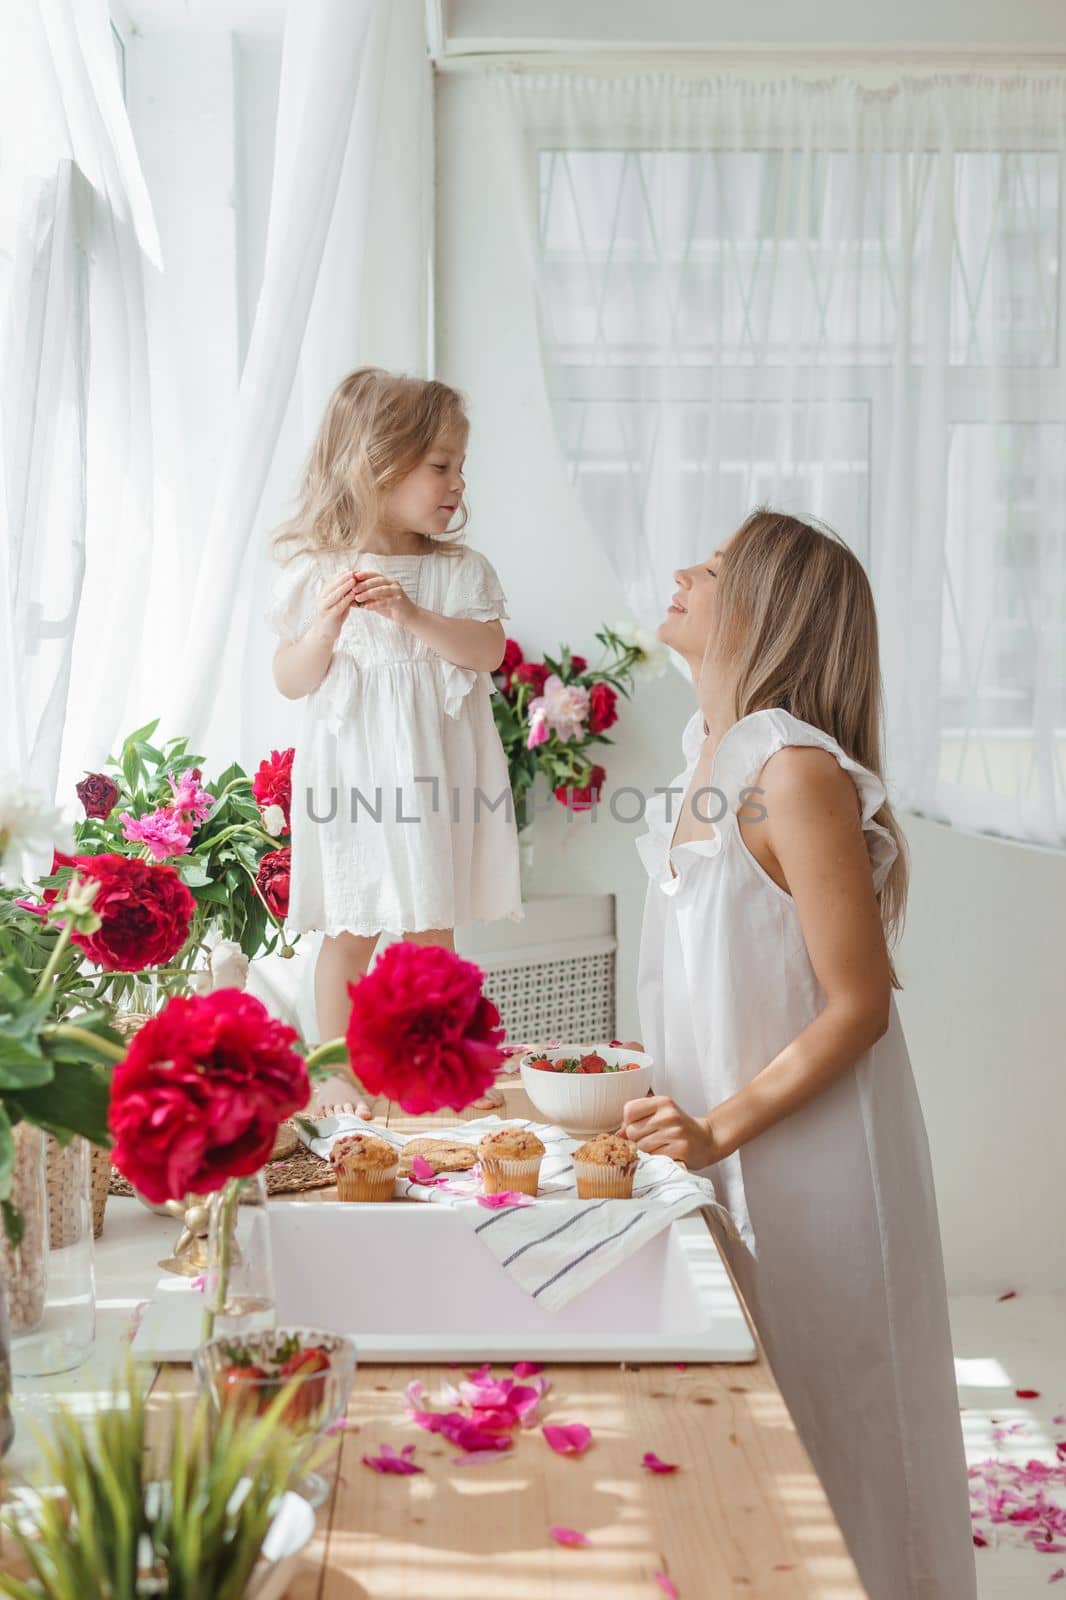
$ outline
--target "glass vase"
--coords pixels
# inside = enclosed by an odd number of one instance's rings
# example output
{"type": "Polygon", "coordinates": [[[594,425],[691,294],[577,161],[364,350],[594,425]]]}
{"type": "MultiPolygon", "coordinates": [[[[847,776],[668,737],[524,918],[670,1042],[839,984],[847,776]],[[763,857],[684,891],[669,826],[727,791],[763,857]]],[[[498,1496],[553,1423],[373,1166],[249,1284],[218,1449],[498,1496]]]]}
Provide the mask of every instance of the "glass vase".
{"type": "Polygon", "coordinates": [[[17,1247],[11,1243],[4,1228],[0,1222],[0,1278],[5,1286],[9,1327],[12,1341],[31,1335],[41,1324],[45,1311],[47,1276],[47,1203],[45,1183],[45,1137],[41,1129],[20,1121],[13,1129],[14,1152],[9,1204],[18,1215],[22,1233],[17,1247]]]}
{"type": "Polygon", "coordinates": [[[224,1187],[210,1196],[204,1295],[203,1338],[226,1335],[235,1337],[272,1330],[275,1326],[275,1294],[265,1178],[261,1171],[248,1178],[228,1180],[224,1187]]]}
{"type": "Polygon", "coordinates": [[[0,1457],[6,1454],[14,1438],[14,1421],[12,1411],[10,1338],[4,1277],[0,1276],[0,1457]]]}
{"type": "Polygon", "coordinates": [[[44,1141],[46,1204],[44,1305],[40,1319],[30,1327],[13,1326],[12,1364],[17,1376],[39,1376],[65,1372],[79,1366],[91,1352],[95,1337],[96,1313],[95,1271],[91,1197],[91,1145],[77,1136],[64,1146],[52,1137],[44,1141]]]}

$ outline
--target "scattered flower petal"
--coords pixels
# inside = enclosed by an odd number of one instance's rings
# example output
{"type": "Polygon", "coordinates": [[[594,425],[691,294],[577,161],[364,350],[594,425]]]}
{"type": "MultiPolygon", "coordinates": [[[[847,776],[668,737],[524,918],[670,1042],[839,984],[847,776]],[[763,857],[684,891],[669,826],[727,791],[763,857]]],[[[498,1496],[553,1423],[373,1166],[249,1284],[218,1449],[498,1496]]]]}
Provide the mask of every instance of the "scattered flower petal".
{"type": "Polygon", "coordinates": [[[1033,1389],[1016,1389],[1015,1393],[1017,1398],[1028,1400],[1040,1398],[1040,1392],[1033,1389]]]}
{"type": "Polygon", "coordinates": [[[665,1572],[659,1571],[653,1574],[655,1581],[668,1600],[679,1600],[679,1591],[670,1577],[665,1572]]]}
{"type": "Polygon", "coordinates": [[[998,1296],[997,1300],[999,1303],[1010,1300],[1016,1297],[1016,1291],[1010,1290],[998,1296]]]}
{"type": "Polygon", "coordinates": [[[662,1461],[654,1452],[647,1451],[642,1458],[642,1466],[653,1473],[668,1474],[678,1470],[678,1465],[662,1461]]]}
{"type": "Polygon", "coordinates": [[[586,1425],[578,1423],[568,1425],[546,1424],[541,1430],[547,1442],[556,1453],[563,1455],[580,1455],[586,1451],[592,1439],[591,1429],[586,1425]]]}
{"type": "Polygon", "coordinates": [[[363,1464],[382,1474],[405,1475],[423,1474],[424,1469],[414,1463],[412,1459],[415,1448],[414,1444],[407,1444],[399,1453],[388,1443],[381,1443],[379,1456],[364,1455],[361,1459],[363,1464]]]}
{"type": "Polygon", "coordinates": [[[544,1371],[541,1363],[533,1361],[520,1361],[515,1363],[512,1370],[516,1379],[523,1379],[534,1376],[544,1371]]]}
{"type": "Polygon", "coordinates": [[[587,1535],[577,1530],[557,1525],[551,1525],[548,1530],[551,1537],[561,1545],[572,1547],[583,1547],[588,1545],[589,1541],[587,1535]]]}
{"type": "Polygon", "coordinates": [[[477,1203],[485,1208],[492,1209],[527,1206],[534,1203],[532,1197],[523,1193],[512,1191],[505,1191],[494,1194],[477,1196],[477,1203]]]}
{"type": "Polygon", "coordinates": [[[1066,1579],[1066,1568],[1061,1567],[1051,1574],[1047,1580],[1049,1584],[1059,1582],[1066,1579]]]}
{"type": "Polygon", "coordinates": [[[674,1364],[677,1370],[683,1372],[687,1371],[687,1362],[675,1362],[674,1364]]]}
{"type": "Polygon", "coordinates": [[[411,1166],[412,1178],[421,1184],[428,1179],[434,1179],[437,1175],[431,1164],[420,1154],[416,1153],[412,1159],[411,1166]]]}

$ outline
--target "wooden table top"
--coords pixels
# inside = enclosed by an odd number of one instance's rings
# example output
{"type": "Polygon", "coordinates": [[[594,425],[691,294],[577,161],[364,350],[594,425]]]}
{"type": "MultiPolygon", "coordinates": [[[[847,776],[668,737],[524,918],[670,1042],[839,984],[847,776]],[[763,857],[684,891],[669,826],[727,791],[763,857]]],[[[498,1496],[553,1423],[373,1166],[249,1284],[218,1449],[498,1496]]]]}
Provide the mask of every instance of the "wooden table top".
{"type": "MultiPolygon", "coordinates": [[[[333,1495],[318,1513],[318,1531],[288,1592],[288,1600],[659,1600],[670,1591],[655,1578],[665,1573],[683,1600],[724,1600],[735,1595],[764,1600],[864,1600],[860,1583],[831,1510],[762,1353],[754,1363],[689,1366],[550,1365],[544,1370],[551,1383],[532,1429],[516,1432],[514,1447],[488,1465],[456,1466],[456,1448],[407,1419],[403,1389],[415,1377],[426,1383],[427,1403],[435,1406],[441,1381],[458,1375],[446,1366],[359,1366],[349,1411],[350,1431],[339,1437],[333,1495]],[[559,1457],[549,1448],[539,1429],[546,1422],[585,1422],[594,1439],[584,1457],[559,1457]],[[379,1475],[361,1463],[362,1454],[376,1454],[383,1440],[398,1448],[414,1442],[422,1476],[379,1475]],[[587,1548],[560,1548],[547,1531],[555,1523],[587,1534],[587,1548]],[[640,1466],[648,1450],[681,1467],[674,1475],[655,1475],[640,1466]]],[[[390,1110],[384,1119],[390,1126],[428,1131],[469,1119],[468,1115],[407,1118],[390,1110]]],[[[537,1116],[517,1081],[506,1081],[504,1116],[537,1116]]],[[[308,1200],[330,1198],[331,1189],[306,1194],[308,1200]]]]}

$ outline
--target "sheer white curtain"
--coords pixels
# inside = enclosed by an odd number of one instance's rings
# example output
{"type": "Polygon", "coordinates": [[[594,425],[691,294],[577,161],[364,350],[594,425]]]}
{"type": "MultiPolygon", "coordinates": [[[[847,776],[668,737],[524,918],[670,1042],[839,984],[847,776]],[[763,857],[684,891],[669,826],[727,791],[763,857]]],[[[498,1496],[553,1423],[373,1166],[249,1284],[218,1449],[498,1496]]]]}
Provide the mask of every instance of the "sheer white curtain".
{"type": "Polygon", "coordinates": [[[75,683],[93,704],[117,691],[126,672],[113,647],[119,635],[136,652],[140,636],[138,613],[123,602],[136,589],[150,513],[151,426],[141,389],[144,372],[144,264],[159,262],[158,238],[118,86],[105,0],[11,0],[0,25],[0,595],[4,684],[0,707],[3,761],[20,783],[53,796],[75,683]]]}
{"type": "Polygon", "coordinates": [[[1062,288],[1066,80],[1061,76],[913,75],[867,84],[853,78],[501,72],[486,86],[500,150],[509,166],[539,316],[546,382],[574,489],[639,618],[651,627],[663,616],[677,565],[694,563],[759,502],[824,519],[865,561],[877,599],[886,690],[889,771],[896,803],[967,828],[1050,844],[1066,843],[1066,373],[1062,288]]]}
{"type": "Polygon", "coordinates": [[[420,0],[300,0],[286,15],[265,265],[247,356],[182,634],[183,673],[166,683],[162,708],[166,733],[188,732],[212,761],[253,761],[294,739],[299,709],[279,697],[270,676],[273,642],[261,618],[272,576],[268,534],[289,512],[306,454],[332,388],[350,368],[374,362],[424,374],[427,362],[428,271],[432,216],[432,86],[420,0]]]}

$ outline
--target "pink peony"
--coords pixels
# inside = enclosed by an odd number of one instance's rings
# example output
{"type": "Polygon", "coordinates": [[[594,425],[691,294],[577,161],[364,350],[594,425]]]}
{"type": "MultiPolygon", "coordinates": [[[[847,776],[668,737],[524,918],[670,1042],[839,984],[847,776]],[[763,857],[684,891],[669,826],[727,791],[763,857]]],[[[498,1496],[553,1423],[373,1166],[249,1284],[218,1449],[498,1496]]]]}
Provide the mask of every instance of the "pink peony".
{"type": "Polygon", "coordinates": [[[549,675],[545,681],[543,693],[530,701],[528,709],[532,717],[541,711],[545,712],[549,725],[562,742],[566,742],[585,733],[589,706],[589,691],[576,684],[565,684],[559,676],[553,673],[549,675]]]}
{"type": "Polygon", "coordinates": [[[187,853],[193,830],[194,824],[173,807],[161,807],[139,819],[121,812],[124,836],[127,841],[145,844],[156,861],[187,853]]]}
{"type": "Polygon", "coordinates": [[[168,779],[173,794],[172,809],[190,816],[196,824],[202,823],[206,818],[215,799],[201,787],[199,769],[189,769],[181,774],[180,780],[177,784],[172,776],[168,779]]]}

